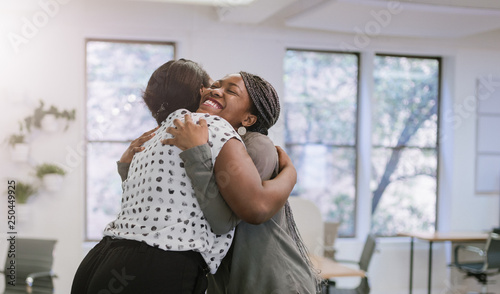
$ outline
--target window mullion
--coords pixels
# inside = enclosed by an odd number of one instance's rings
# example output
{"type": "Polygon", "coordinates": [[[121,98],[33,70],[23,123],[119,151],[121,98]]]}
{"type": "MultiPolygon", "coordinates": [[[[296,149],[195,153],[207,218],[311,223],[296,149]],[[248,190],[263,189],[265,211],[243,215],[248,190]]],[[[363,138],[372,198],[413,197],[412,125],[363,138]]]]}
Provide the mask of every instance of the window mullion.
{"type": "Polygon", "coordinates": [[[374,62],[375,53],[371,52],[363,52],[360,57],[359,74],[359,78],[358,85],[359,89],[357,123],[357,176],[356,183],[357,189],[356,202],[357,200],[356,221],[357,225],[356,230],[356,235],[360,238],[367,235],[370,230],[371,223],[371,205],[372,201],[370,188],[371,174],[371,149],[372,137],[371,133],[372,127],[372,94],[374,90],[373,82],[374,62]]]}

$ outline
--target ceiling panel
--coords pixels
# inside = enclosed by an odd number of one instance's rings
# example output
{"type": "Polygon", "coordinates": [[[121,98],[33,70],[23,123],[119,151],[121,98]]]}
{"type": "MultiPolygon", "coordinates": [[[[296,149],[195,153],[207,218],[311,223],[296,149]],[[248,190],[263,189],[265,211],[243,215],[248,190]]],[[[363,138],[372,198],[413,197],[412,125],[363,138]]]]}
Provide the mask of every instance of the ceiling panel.
{"type": "Polygon", "coordinates": [[[221,7],[217,8],[217,12],[219,17],[219,20],[223,22],[240,23],[245,23],[258,24],[272,16],[281,11],[292,4],[299,0],[257,0],[250,5],[238,7],[234,6],[235,7],[221,7]]]}
{"type": "MultiPolygon", "coordinates": [[[[473,8],[496,9],[500,9],[500,1],[496,0],[398,0],[401,2],[407,2],[425,4],[436,5],[441,6],[462,7],[473,8]]],[[[388,2],[393,0],[377,0],[380,1],[388,2]]]]}
{"type": "MultiPolygon", "coordinates": [[[[412,0],[413,3],[381,0],[339,0],[335,1],[329,1],[313,9],[297,15],[286,20],[286,25],[293,27],[359,34],[365,34],[369,36],[375,36],[380,35],[395,36],[450,38],[462,37],[493,30],[500,28],[500,10],[496,9],[468,8],[457,6],[432,5],[421,3],[414,3],[417,1],[424,2],[428,0],[412,0]]],[[[471,1],[462,1],[464,6],[466,2],[471,3],[471,1]]],[[[451,2],[444,0],[435,0],[442,2],[451,2]]],[[[484,1],[481,5],[486,5],[488,1],[484,1]]]]}

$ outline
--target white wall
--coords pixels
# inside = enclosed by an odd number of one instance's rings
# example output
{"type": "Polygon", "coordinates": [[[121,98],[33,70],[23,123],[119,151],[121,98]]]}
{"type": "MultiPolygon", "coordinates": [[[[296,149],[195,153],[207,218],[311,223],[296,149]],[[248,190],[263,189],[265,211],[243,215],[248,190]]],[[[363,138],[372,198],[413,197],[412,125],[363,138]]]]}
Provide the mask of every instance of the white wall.
{"type": "MultiPolygon", "coordinates": [[[[57,193],[40,195],[33,204],[36,208],[29,223],[17,228],[19,235],[55,238],[59,240],[56,255],[55,270],[58,274],[57,293],[68,293],[74,273],[86,250],[82,245],[84,220],[84,152],[81,147],[84,139],[85,83],[84,70],[85,54],[84,50],[85,38],[174,41],[177,45],[177,57],[185,57],[201,62],[213,77],[220,77],[228,73],[244,70],[259,74],[268,79],[282,93],[282,60],[287,47],[335,50],[343,49],[342,43],[354,44],[357,36],[290,29],[270,24],[255,26],[220,24],[212,8],[134,2],[130,1],[58,0],[60,4],[51,6],[52,16],[47,18],[47,23],[36,32],[25,31],[26,43],[21,43],[16,51],[8,37],[11,32],[22,36],[25,27],[24,18],[31,21],[43,11],[37,0],[31,0],[20,3],[10,0],[0,5],[0,100],[3,106],[0,117],[2,139],[17,130],[17,121],[36,107],[40,98],[63,109],[77,108],[77,119],[66,133],[54,134],[37,133],[32,143],[32,162],[53,161],[72,167],[66,178],[63,190],[57,193]]],[[[486,230],[499,225],[499,197],[474,195],[475,109],[457,123],[453,119],[444,123],[449,133],[443,147],[441,177],[444,182],[441,186],[442,197],[440,201],[440,228],[467,231],[486,230]]],[[[440,56],[445,56],[448,92],[443,105],[453,108],[463,103],[468,96],[475,95],[475,80],[478,75],[500,74],[500,36],[499,32],[462,40],[428,40],[373,37],[361,51],[367,55],[375,52],[440,56]]],[[[370,274],[374,293],[407,293],[409,247],[408,240],[386,239],[380,241],[379,252],[373,259],[370,274]]],[[[29,177],[30,165],[12,163],[6,147],[2,145],[0,177],[4,183],[1,189],[7,189],[7,179],[14,177],[21,179],[29,177]]],[[[448,279],[446,264],[447,246],[435,244],[433,287],[440,291],[445,291],[448,279]]],[[[366,218],[359,216],[359,237],[351,240],[340,240],[338,245],[339,257],[358,259],[364,238],[366,218]]],[[[416,247],[415,293],[426,288],[427,243],[418,243],[416,247]]],[[[283,144],[281,121],[271,134],[278,144],[283,144]]],[[[6,214],[6,205],[0,205],[1,216],[6,214]]],[[[0,225],[0,231],[5,235],[6,225],[0,225]]],[[[365,195],[360,195],[360,199],[370,199],[365,195]]]]}

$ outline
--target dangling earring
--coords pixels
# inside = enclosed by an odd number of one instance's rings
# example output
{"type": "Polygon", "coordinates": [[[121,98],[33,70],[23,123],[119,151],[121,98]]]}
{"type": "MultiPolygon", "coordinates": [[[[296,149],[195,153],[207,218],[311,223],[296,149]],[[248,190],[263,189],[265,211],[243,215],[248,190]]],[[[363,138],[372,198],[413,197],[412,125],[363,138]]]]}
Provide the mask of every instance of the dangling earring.
{"type": "Polygon", "coordinates": [[[240,126],[242,127],[239,127],[237,131],[240,136],[241,136],[245,135],[247,131],[245,127],[244,126],[240,126]]]}

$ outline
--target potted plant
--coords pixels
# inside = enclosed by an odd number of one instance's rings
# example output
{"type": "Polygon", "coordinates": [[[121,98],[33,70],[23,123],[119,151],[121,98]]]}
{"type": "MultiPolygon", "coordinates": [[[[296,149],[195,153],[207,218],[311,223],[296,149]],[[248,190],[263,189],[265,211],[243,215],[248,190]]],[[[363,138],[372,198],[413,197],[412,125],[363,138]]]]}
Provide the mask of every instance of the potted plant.
{"type": "Polygon", "coordinates": [[[48,163],[44,163],[36,166],[36,176],[42,181],[45,188],[49,191],[55,192],[60,190],[63,181],[63,177],[66,173],[66,171],[57,165],[48,163]]]}
{"type": "Polygon", "coordinates": [[[15,192],[16,204],[26,204],[31,196],[35,195],[38,191],[37,187],[32,184],[19,181],[16,181],[15,186],[15,192]]]}
{"type": "Polygon", "coordinates": [[[31,220],[33,215],[32,206],[28,204],[30,198],[38,192],[38,188],[33,184],[20,181],[16,181],[14,191],[15,189],[16,207],[16,219],[18,223],[23,224],[27,224],[31,220]]]}
{"type": "Polygon", "coordinates": [[[59,130],[59,120],[64,119],[67,121],[65,129],[66,131],[69,126],[69,121],[75,120],[75,116],[76,110],[74,109],[70,111],[66,110],[61,111],[56,107],[52,105],[48,110],[44,110],[44,102],[40,99],[40,106],[34,110],[33,116],[27,116],[24,120],[27,130],[30,131],[32,126],[39,128],[47,132],[55,132],[59,130]]]}
{"type": "Polygon", "coordinates": [[[8,139],[8,143],[11,147],[11,155],[13,160],[17,162],[26,162],[28,161],[29,153],[29,144],[26,143],[24,134],[12,134],[8,139]]]}

